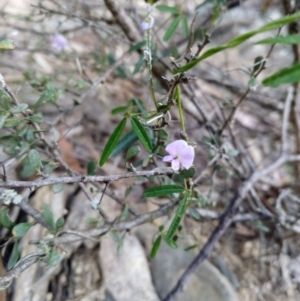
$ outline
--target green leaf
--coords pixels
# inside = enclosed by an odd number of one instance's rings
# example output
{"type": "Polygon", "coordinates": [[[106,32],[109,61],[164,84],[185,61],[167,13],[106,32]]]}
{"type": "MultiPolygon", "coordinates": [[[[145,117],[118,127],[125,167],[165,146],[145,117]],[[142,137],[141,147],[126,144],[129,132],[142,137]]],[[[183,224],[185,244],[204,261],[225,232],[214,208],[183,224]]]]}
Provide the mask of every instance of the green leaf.
{"type": "Polygon", "coordinates": [[[24,103],[20,104],[20,105],[15,107],[10,110],[12,114],[17,114],[21,113],[27,109],[28,108],[28,104],[24,103]]]}
{"type": "Polygon", "coordinates": [[[111,155],[111,157],[115,157],[122,153],[122,152],[126,150],[135,143],[138,139],[138,138],[134,131],[132,131],[128,133],[123,137],[122,137],[116,146],[111,155]]]}
{"type": "Polygon", "coordinates": [[[44,218],[51,231],[54,231],[56,227],[55,228],[54,216],[53,218],[53,213],[49,205],[44,203],[42,206],[43,210],[42,215],[44,218]]]}
{"type": "Polygon", "coordinates": [[[144,55],[140,55],[139,59],[135,66],[134,70],[132,74],[133,75],[137,74],[140,70],[141,68],[145,63],[144,59],[144,55]]]}
{"type": "Polygon", "coordinates": [[[142,102],[142,101],[135,97],[133,97],[132,100],[133,102],[138,108],[141,113],[146,113],[146,110],[142,102]]]}
{"type": "Polygon", "coordinates": [[[243,34],[237,37],[225,44],[224,45],[215,47],[210,49],[205,52],[198,58],[188,63],[182,67],[178,69],[174,70],[174,73],[178,73],[185,72],[190,69],[194,67],[196,65],[201,61],[225,49],[236,47],[250,38],[257,34],[276,29],[294,21],[298,20],[300,18],[300,14],[298,11],[298,13],[290,15],[269,23],[256,30],[243,34]]]}
{"type": "Polygon", "coordinates": [[[18,243],[19,242],[15,241],[12,252],[10,256],[9,261],[7,267],[8,270],[10,270],[15,266],[19,259],[20,255],[19,250],[18,243]]]}
{"type": "Polygon", "coordinates": [[[178,207],[174,218],[173,219],[171,224],[165,237],[166,241],[171,241],[173,237],[176,232],[179,225],[184,215],[186,209],[187,201],[190,195],[190,191],[189,191],[187,192],[186,192],[178,207]]]}
{"type": "Polygon", "coordinates": [[[14,237],[23,237],[28,231],[31,228],[32,224],[33,223],[25,222],[24,223],[20,223],[14,226],[12,232],[14,237]]]}
{"type": "Polygon", "coordinates": [[[64,227],[65,221],[63,217],[60,217],[57,221],[55,226],[55,230],[58,231],[60,230],[64,227]]]}
{"type": "Polygon", "coordinates": [[[43,117],[41,113],[37,113],[39,114],[35,114],[33,115],[28,117],[28,118],[31,122],[38,123],[42,123],[43,121],[43,117]]]}
{"type": "Polygon", "coordinates": [[[294,35],[283,36],[279,36],[263,39],[255,43],[256,44],[300,44],[300,35],[298,34],[292,34],[294,35]]]}
{"type": "Polygon", "coordinates": [[[161,243],[162,237],[160,234],[156,239],[152,247],[150,255],[151,258],[154,259],[158,251],[159,247],[161,243]]]}
{"type": "Polygon", "coordinates": [[[53,267],[57,265],[60,261],[61,256],[60,255],[57,251],[55,247],[53,247],[49,253],[47,257],[48,264],[49,266],[53,266],[53,267]]]}
{"type": "Polygon", "coordinates": [[[13,41],[10,39],[3,39],[5,40],[1,40],[0,43],[0,50],[12,50],[16,47],[13,45],[13,41]]]}
{"type": "Polygon", "coordinates": [[[4,125],[6,120],[9,115],[9,112],[2,112],[4,111],[0,112],[0,129],[3,128],[4,125]]]}
{"type": "Polygon", "coordinates": [[[101,166],[105,165],[104,164],[112,153],[118,142],[124,130],[126,124],[127,118],[123,118],[109,138],[107,142],[103,151],[103,153],[99,162],[100,167],[101,166]]]}
{"type": "Polygon", "coordinates": [[[116,108],[112,110],[111,109],[111,114],[114,115],[126,112],[128,109],[128,107],[126,106],[121,106],[116,108]]]}
{"type": "Polygon", "coordinates": [[[131,124],[134,131],[141,142],[145,148],[149,151],[153,150],[152,149],[152,146],[151,141],[145,129],[138,119],[137,118],[132,116],[131,119],[131,124]]]}
{"type": "Polygon", "coordinates": [[[131,46],[130,47],[128,51],[130,53],[140,49],[146,45],[146,41],[142,41],[140,42],[139,42],[131,46]]]}
{"type": "Polygon", "coordinates": [[[195,175],[196,171],[196,168],[194,167],[190,167],[192,168],[186,169],[181,170],[179,174],[184,178],[186,179],[191,178],[195,175]]]}
{"type": "Polygon", "coordinates": [[[167,140],[169,135],[167,131],[163,129],[159,129],[161,130],[158,130],[158,136],[160,139],[164,141],[167,140]]]}
{"type": "Polygon", "coordinates": [[[36,103],[33,107],[35,110],[46,102],[53,103],[51,104],[57,105],[58,103],[59,93],[58,89],[52,86],[48,85],[46,90],[40,97],[36,103]]]}
{"type": "Polygon", "coordinates": [[[170,13],[175,14],[180,14],[181,12],[177,7],[173,7],[165,5],[157,5],[156,8],[157,10],[170,13]]]}
{"type": "Polygon", "coordinates": [[[4,127],[5,128],[10,128],[15,127],[20,124],[22,120],[18,118],[8,118],[5,120],[4,127]]]}
{"type": "Polygon", "coordinates": [[[189,36],[189,30],[187,17],[184,14],[181,18],[182,29],[184,38],[188,38],[189,36]]]}
{"type": "Polygon", "coordinates": [[[175,33],[176,30],[180,22],[181,18],[180,16],[176,16],[178,17],[174,18],[172,22],[168,28],[163,38],[164,41],[166,42],[170,40],[175,33]]]}
{"type": "Polygon", "coordinates": [[[54,194],[58,194],[58,193],[62,192],[65,186],[63,183],[56,183],[58,184],[53,184],[52,186],[52,190],[54,194]]]}
{"type": "Polygon", "coordinates": [[[140,153],[140,147],[136,145],[134,145],[130,147],[127,152],[126,157],[126,161],[127,161],[131,159],[136,156],[136,155],[140,153]]]}
{"type": "Polygon", "coordinates": [[[31,149],[29,153],[28,152],[28,157],[29,163],[36,171],[40,171],[40,169],[42,165],[40,156],[39,152],[34,149],[31,149]]]}
{"type": "Polygon", "coordinates": [[[87,173],[89,176],[97,174],[96,173],[96,169],[97,165],[95,161],[93,160],[92,160],[88,162],[87,167],[87,173]]]}
{"type": "Polygon", "coordinates": [[[15,224],[10,218],[8,214],[9,209],[7,209],[9,208],[4,206],[4,207],[1,208],[0,213],[0,223],[2,226],[6,228],[11,229],[15,224]]]}
{"type": "Polygon", "coordinates": [[[155,197],[162,196],[175,193],[180,193],[184,191],[185,189],[184,187],[177,185],[163,185],[159,186],[146,189],[145,190],[142,194],[146,197],[155,197]]]}
{"type": "Polygon", "coordinates": [[[257,57],[256,57],[254,61],[253,72],[254,73],[260,69],[262,64],[263,64],[264,60],[264,57],[263,56],[259,56],[257,57]]]}
{"type": "Polygon", "coordinates": [[[129,209],[127,204],[126,204],[122,213],[120,217],[120,221],[122,221],[120,222],[128,220],[129,216],[129,209]]]}
{"type": "Polygon", "coordinates": [[[161,232],[164,230],[164,225],[160,225],[158,229],[160,233],[161,232]]]}
{"type": "Polygon", "coordinates": [[[165,240],[168,245],[173,249],[177,249],[178,247],[178,246],[174,240],[167,240],[165,236],[164,238],[165,240]]]}
{"type": "Polygon", "coordinates": [[[290,84],[300,82],[300,62],[298,62],[290,66],[282,69],[270,76],[264,79],[262,83],[265,86],[269,86],[274,87],[278,86],[282,84],[290,84]]]}
{"type": "Polygon", "coordinates": [[[12,101],[11,97],[4,91],[2,90],[0,90],[0,107],[1,107],[6,110],[9,111],[11,107],[12,101]]]}

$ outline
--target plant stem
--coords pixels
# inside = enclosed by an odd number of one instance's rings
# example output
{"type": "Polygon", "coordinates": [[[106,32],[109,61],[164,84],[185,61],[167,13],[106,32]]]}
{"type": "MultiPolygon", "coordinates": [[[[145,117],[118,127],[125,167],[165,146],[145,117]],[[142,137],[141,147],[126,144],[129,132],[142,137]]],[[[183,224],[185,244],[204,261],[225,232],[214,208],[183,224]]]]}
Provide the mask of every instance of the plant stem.
{"type": "Polygon", "coordinates": [[[179,113],[180,123],[181,127],[183,132],[185,133],[185,126],[183,113],[182,106],[180,91],[180,89],[178,85],[177,84],[175,91],[175,97],[177,104],[179,113]]]}

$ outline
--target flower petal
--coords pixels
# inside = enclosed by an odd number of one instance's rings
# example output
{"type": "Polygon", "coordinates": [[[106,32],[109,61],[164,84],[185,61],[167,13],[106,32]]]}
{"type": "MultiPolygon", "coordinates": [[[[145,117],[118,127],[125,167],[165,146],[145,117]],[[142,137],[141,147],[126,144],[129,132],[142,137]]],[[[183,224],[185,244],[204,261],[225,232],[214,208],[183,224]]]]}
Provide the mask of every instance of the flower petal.
{"type": "Polygon", "coordinates": [[[173,160],[175,158],[171,155],[168,155],[164,157],[163,160],[164,162],[168,162],[173,160]]]}
{"type": "Polygon", "coordinates": [[[194,149],[193,147],[188,145],[182,150],[181,151],[180,155],[179,153],[180,162],[184,168],[188,169],[192,166],[194,159],[195,154],[194,149]]]}
{"type": "Polygon", "coordinates": [[[173,161],[172,159],[172,163],[171,166],[173,170],[178,171],[180,168],[180,161],[178,159],[174,159],[173,161]]]}
{"type": "Polygon", "coordinates": [[[183,151],[188,145],[186,141],[182,140],[177,140],[167,145],[166,150],[169,154],[174,156],[175,157],[183,151]]]}

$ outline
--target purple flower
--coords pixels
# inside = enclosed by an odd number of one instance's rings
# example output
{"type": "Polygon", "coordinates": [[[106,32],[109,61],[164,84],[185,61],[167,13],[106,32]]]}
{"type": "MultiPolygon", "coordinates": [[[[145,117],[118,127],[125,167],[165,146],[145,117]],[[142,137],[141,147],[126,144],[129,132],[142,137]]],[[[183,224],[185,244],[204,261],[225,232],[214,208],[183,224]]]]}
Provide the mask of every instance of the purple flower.
{"type": "Polygon", "coordinates": [[[51,43],[51,47],[55,50],[59,52],[60,52],[66,48],[68,43],[66,39],[63,35],[59,34],[58,34],[53,37],[52,36],[51,43]]]}
{"type": "Polygon", "coordinates": [[[194,154],[194,149],[192,146],[188,145],[186,141],[182,140],[177,140],[167,145],[166,150],[169,154],[163,158],[164,163],[165,162],[172,162],[171,165],[174,170],[178,171],[182,165],[185,169],[189,169],[192,165],[194,160],[195,152],[194,154]]]}
{"type": "Polygon", "coordinates": [[[140,30],[142,31],[146,31],[152,28],[152,27],[154,23],[154,18],[151,16],[149,16],[146,20],[142,21],[140,25],[140,30]]]}

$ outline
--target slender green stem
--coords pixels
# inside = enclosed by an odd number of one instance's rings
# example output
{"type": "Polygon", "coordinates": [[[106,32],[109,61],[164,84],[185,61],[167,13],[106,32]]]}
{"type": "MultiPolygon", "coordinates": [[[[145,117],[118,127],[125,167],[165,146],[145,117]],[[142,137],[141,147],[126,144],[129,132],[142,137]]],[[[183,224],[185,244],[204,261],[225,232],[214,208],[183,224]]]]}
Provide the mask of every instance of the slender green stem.
{"type": "Polygon", "coordinates": [[[180,121],[180,124],[183,132],[185,132],[185,126],[183,113],[182,106],[180,91],[180,89],[178,85],[177,84],[175,91],[175,96],[178,108],[180,121]]]}

